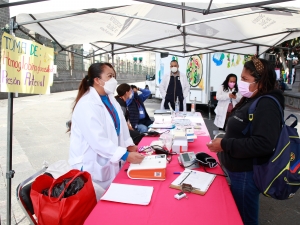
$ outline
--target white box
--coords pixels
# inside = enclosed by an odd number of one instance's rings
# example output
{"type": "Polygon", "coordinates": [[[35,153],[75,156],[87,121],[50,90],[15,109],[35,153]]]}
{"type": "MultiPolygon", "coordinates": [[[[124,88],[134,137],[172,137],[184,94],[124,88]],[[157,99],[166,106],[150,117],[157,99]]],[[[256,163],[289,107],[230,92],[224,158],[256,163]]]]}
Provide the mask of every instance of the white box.
{"type": "Polygon", "coordinates": [[[172,150],[174,152],[175,152],[179,154],[180,153],[187,152],[188,150],[188,144],[187,139],[183,140],[185,139],[177,140],[176,139],[173,141],[172,150]]]}

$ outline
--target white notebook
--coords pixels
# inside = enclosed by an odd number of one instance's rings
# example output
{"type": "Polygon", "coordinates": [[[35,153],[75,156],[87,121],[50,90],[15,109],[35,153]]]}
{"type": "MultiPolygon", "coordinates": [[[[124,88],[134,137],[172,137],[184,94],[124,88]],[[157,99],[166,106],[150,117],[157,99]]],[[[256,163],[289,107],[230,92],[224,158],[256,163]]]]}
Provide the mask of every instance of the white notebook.
{"type": "Polygon", "coordinates": [[[193,189],[193,193],[204,195],[207,191],[211,184],[214,180],[216,176],[217,175],[207,173],[205,172],[198,171],[187,169],[186,169],[171,183],[170,188],[181,189],[182,182],[183,183],[192,185],[193,189]]]}
{"type": "Polygon", "coordinates": [[[112,201],[122,203],[133,204],[144,205],[148,205],[150,202],[154,188],[151,186],[144,186],[132,185],[124,184],[112,183],[109,188],[106,192],[101,198],[101,200],[112,201]]]}

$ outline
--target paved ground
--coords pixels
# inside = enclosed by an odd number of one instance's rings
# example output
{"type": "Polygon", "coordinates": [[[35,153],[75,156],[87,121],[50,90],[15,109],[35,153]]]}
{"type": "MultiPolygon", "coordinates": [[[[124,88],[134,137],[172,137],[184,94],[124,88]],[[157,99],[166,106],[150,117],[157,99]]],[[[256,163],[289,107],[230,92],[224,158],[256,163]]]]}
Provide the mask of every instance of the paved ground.
{"type": "MultiPolygon", "coordinates": [[[[13,146],[13,168],[16,172],[15,176],[12,180],[12,224],[29,224],[18,204],[16,200],[15,191],[17,185],[26,178],[41,168],[44,160],[52,163],[62,159],[68,159],[69,140],[69,136],[66,132],[65,122],[71,118],[71,107],[77,92],[75,91],[70,91],[40,96],[39,95],[14,99],[13,146]]],[[[261,196],[260,220],[260,224],[265,225],[269,224],[276,225],[280,225],[299,224],[300,218],[300,192],[298,192],[295,198],[285,201],[277,201],[261,196]]],[[[7,100],[0,100],[0,197],[0,212],[2,225],[6,224],[6,181],[5,176],[6,170],[7,118],[7,100]]],[[[213,120],[208,119],[208,109],[205,107],[199,107],[197,111],[201,111],[205,119],[206,124],[211,135],[216,128],[213,124],[213,120]]],[[[160,101],[156,99],[147,99],[146,104],[148,112],[152,116],[154,110],[159,108],[160,101]]],[[[300,119],[300,112],[292,109],[287,109],[285,113],[286,115],[292,112],[300,119]]]]}

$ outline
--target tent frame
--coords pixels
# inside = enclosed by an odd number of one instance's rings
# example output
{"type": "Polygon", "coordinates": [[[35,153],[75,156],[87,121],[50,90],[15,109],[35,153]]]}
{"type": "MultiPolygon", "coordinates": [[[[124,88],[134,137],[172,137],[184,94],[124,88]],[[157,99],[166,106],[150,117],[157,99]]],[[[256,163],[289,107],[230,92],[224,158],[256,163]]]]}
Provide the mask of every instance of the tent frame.
{"type": "MultiPolygon", "coordinates": [[[[294,32],[299,32],[299,29],[288,29],[285,31],[274,34],[269,34],[238,40],[233,40],[222,38],[212,37],[203,35],[191,34],[186,31],[186,27],[192,25],[242,16],[251,14],[277,10],[277,11],[292,12],[296,13],[296,11],[285,8],[280,8],[264,7],[267,5],[290,1],[292,0],[272,0],[255,3],[244,4],[216,9],[210,9],[213,0],[210,0],[207,9],[202,9],[186,6],[184,2],[180,4],[175,4],[149,0],[134,0],[134,1],[163,6],[170,8],[175,8],[182,11],[182,24],[171,23],[171,22],[139,17],[138,16],[109,12],[107,10],[118,8],[124,6],[100,8],[101,9],[87,9],[81,12],[73,13],[60,16],[52,17],[41,19],[36,19],[31,13],[32,21],[23,22],[18,24],[15,17],[10,19],[9,29],[12,36],[17,28],[18,29],[39,43],[41,43],[20,27],[24,25],[36,23],[49,35],[49,37],[58,44],[61,49],[60,51],[66,51],[87,58],[94,57],[98,55],[109,53],[112,55],[112,62],[114,65],[114,55],[132,52],[152,51],[153,52],[161,53],[161,51],[171,51],[177,53],[183,53],[183,56],[174,54],[173,55],[181,57],[189,57],[196,54],[195,52],[199,50],[207,50],[209,51],[202,54],[209,54],[215,52],[221,52],[232,53],[244,55],[233,51],[237,49],[248,47],[256,47],[256,53],[259,54],[259,46],[283,49],[289,49],[287,48],[275,46],[294,32]],[[104,41],[98,41],[89,44],[97,48],[96,52],[99,51],[103,51],[103,52],[95,54],[95,50],[93,53],[86,56],[67,49],[67,47],[63,47],[56,39],[42,24],[43,22],[61,19],[76,16],[84,15],[91,13],[103,13],[158,23],[165,24],[176,27],[180,33],[179,34],[152,40],[143,43],[133,44],[104,41]],[[186,11],[201,13],[204,15],[247,8],[250,7],[259,7],[260,9],[253,12],[236,14],[228,16],[218,17],[211,19],[186,23],[186,11]],[[188,35],[213,39],[225,42],[206,47],[198,47],[189,45],[185,42],[188,35]],[[183,45],[167,46],[163,48],[155,47],[146,44],[177,37],[183,36],[183,45]],[[249,42],[250,40],[257,39],[264,37],[272,36],[287,33],[282,39],[272,46],[266,45],[260,45],[256,43],[249,42]],[[213,48],[231,44],[233,43],[241,43],[243,46],[221,49],[215,49],[213,48]],[[111,50],[106,50],[96,45],[96,43],[106,43],[111,46],[111,50]],[[137,51],[119,52],[123,50],[128,50],[131,48],[136,48],[137,51]],[[183,46],[182,52],[171,48],[183,46]],[[125,47],[115,49],[115,45],[120,45],[125,47]],[[194,49],[187,51],[187,47],[194,49]]],[[[12,170],[12,149],[13,127],[13,93],[8,93],[7,140],[7,170],[6,174],[7,184],[7,224],[11,225],[11,180],[14,176],[14,170],[12,170]]],[[[17,2],[0,4],[0,8],[40,2],[49,0],[25,0],[17,2]]]]}
{"type": "MultiPolygon", "coordinates": [[[[98,9],[87,9],[82,12],[73,13],[60,16],[46,18],[37,20],[34,16],[30,14],[33,19],[32,21],[23,22],[18,24],[18,27],[24,25],[36,23],[48,34],[50,38],[58,44],[61,49],[59,52],[64,51],[70,52],[85,58],[94,57],[103,54],[109,54],[113,55],[134,52],[147,51],[151,51],[160,53],[160,51],[170,51],[182,57],[189,57],[198,53],[195,51],[207,50],[211,52],[223,51],[227,51],[238,54],[240,54],[231,50],[259,45],[256,43],[247,42],[250,40],[257,39],[264,37],[276,35],[284,33],[290,33],[281,40],[282,40],[294,32],[299,32],[298,29],[284,31],[279,33],[270,34],[239,40],[233,40],[208,36],[187,33],[185,27],[188,26],[203,23],[237,17],[251,14],[277,10],[289,11],[287,8],[281,8],[263,7],[261,6],[283,2],[292,1],[290,0],[272,0],[226,7],[218,9],[210,9],[213,0],[210,1],[207,9],[197,9],[192,7],[186,6],[184,2],[180,4],[182,5],[149,0],[133,0],[140,2],[174,8],[182,10],[182,24],[170,23],[172,22],[158,20],[131,15],[109,12],[107,10],[118,8],[124,6],[102,8],[98,9]],[[89,54],[87,56],[71,51],[64,47],[56,40],[54,36],[50,34],[40,22],[43,22],[61,19],[76,16],[83,15],[89,13],[102,13],[130,18],[174,26],[176,26],[180,34],[165,37],[148,41],[143,43],[133,44],[113,42],[103,41],[98,41],[91,43],[93,46],[99,48],[95,51],[97,52],[101,50],[103,52],[95,54],[93,51],[93,55],[89,54]],[[204,20],[185,23],[185,11],[189,11],[201,13],[205,15],[219,12],[223,12],[246,8],[249,7],[261,7],[263,8],[252,12],[235,14],[227,16],[218,17],[204,20]],[[225,42],[206,47],[194,47],[187,45],[186,38],[188,35],[218,40],[225,42]],[[178,37],[179,36],[183,36],[183,49],[181,52],[170,48],[179,47],[181,46],[167,46],[162,48],[145,45],[148,44],[167,39],[178,37]],[[125,46],[117,49],[111,46],[111,50],[106,50],[96,45],[96,43],[105,43],[112,45],[122,45],[125,46]],[[225,49],[213,49],[215,48],[234,43],[239,43],[244,44],[243,46],[225,49]],[[122,50],[129,50],[129,48],[136,48],[137,50],[124,51],[120,52],[122,50]],[[188,51],[186,47],[192,47],[193,49],[188,51]]],[[[261,45],[265,47],[286,49],[286,48],[277,46],[261,45]]],[[[207,52],[201,53],[206,55],[207,52]]]]}

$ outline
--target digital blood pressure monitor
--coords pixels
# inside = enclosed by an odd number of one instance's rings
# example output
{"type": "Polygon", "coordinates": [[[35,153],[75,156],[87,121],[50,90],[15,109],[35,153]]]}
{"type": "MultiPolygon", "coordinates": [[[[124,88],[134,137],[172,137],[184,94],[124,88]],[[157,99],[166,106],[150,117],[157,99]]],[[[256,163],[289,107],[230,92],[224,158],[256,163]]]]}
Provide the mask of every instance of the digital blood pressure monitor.
{"type": "Polygon", "coordinates": [[[199,163],[196,161],[196,157],[194,152],[184,152],[186,153],[181,153],[178,157],[179,162],[183,167],[188,168],[188,169],[199,168],[199,163]]]}

